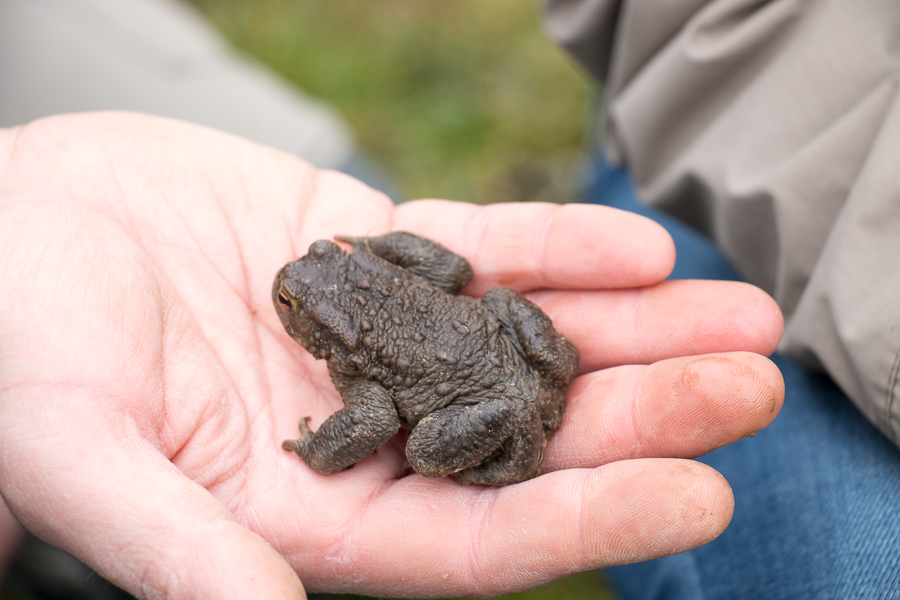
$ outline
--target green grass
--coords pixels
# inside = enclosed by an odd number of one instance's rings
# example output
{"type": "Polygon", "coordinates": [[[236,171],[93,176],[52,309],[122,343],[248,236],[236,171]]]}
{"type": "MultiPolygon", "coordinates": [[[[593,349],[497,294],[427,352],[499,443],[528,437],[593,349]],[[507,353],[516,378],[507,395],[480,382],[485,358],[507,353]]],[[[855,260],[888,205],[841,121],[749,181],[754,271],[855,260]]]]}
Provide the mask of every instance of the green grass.
{"type": "Polygon", "coordinates": [[[581,164],[584,132],[591,89],[586,78],[565,53],[548,40],[541,29],[537,2],[517,0],[386,0],[371,3],[354,0],[193,0],[235,45],[258,58],[314,96],[329,102],[348,119],[363,148],[393,176],[407,197],[442,197],[482,203],[521,200],[572,200],[572,183],[581,164]]]}

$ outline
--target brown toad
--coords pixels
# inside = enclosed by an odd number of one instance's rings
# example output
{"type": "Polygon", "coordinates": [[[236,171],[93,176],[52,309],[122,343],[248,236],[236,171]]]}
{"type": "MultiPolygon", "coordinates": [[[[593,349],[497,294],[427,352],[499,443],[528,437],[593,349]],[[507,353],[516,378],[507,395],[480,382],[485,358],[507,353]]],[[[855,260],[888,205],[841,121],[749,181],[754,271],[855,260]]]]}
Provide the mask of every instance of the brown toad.
{"type": "Polygon", "coordinates": [[[307,426],[308,417],[300,421],[301,439],[285,441],[282,448],[296,452],[316,473],[329,474],[346,469],[384,444],[403,427],[411,430],[405,451],[411,468],[427,477],[452,476],[458,483],[503,485],[526,480],[540,474],[546,442],[559,426],[565,406],[564,391],[576,372],[579,356],[576,348],[553,328],[551,321],[537,306],[517,292],[499,286],[488,291],[481,300],[456,295],[474,276],[468,262],[437,243],[409,233],[399,232],[371,238],[335,237],[353,247],[350,254],[329,240],[313,242],[307,255],[285,266],[274,279],[273,302],[288,333],[315,357],[327,360],[329,373],[345,404],[313,433],[307,426]]]}

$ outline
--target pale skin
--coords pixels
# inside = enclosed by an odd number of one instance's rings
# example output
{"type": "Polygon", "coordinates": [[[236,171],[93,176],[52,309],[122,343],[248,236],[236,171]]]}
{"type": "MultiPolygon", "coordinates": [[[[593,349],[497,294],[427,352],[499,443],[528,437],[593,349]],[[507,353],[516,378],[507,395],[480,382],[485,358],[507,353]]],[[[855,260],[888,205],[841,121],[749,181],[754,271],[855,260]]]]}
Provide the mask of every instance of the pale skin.
{"type": "Polygon", "coordinates": [[[663,229],[640,217],[598,206],[504,205],[481,207],[443,201],[417,201],[395,207],[384,196],[339,173],[317,171],[296,158],[209,130],[131,114],[62,116],[0,133],[0,490],[13,515],[31,532],[67,550],[128,591],[142,598],[303,598],[304,589],[413,597],[492,596],[530,588],[571,573],[683,551],[715,538],[727,526],[734,506],[729,485],[717,472],[691,459],[768,426],[782,405],[784,383],[765,355],[773,351],[782,333],[782,317],[770,298],[749,284],[663,281],[675,261],[673,246],[663,229]],[[566,418],[547,449],[543,476],[506,488],[468,487],[403,472],[403,442],[397,438],[347,472],[320,477],[280,445],[295,436],[298,419],[311,414],[313,430],[341,404],[322,361],[315,361],[284,332],[271,304],[270,287],[276,271],[322,237],[384,233],[404,229],[432,238],[470,261],[477,275],[464,293],[479,296],[495,284],[516,288],[541,305],[582,354],[580,375],[569,390],[566,418]]]}

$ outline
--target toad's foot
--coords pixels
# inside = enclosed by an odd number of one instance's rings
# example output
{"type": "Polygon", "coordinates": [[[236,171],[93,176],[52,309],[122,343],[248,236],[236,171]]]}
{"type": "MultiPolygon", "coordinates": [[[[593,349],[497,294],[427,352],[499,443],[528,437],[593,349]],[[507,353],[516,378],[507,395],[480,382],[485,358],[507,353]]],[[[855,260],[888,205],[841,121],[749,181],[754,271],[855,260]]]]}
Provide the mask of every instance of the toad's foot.
{"type": "Polygon", "coordinates": [[[368,380],[356,379],[342,382],[341,391],[345,406],[326,419],[315,433],[308,428],[309,416],[300,421],[301,439],[284,441],[281,448],[295,452],[311,468],[318,473],[325,475],[339,472],[348,468],[370,454],[396,434],[400,426],[399,418],[390,396],[382,386],[368,380]]]}

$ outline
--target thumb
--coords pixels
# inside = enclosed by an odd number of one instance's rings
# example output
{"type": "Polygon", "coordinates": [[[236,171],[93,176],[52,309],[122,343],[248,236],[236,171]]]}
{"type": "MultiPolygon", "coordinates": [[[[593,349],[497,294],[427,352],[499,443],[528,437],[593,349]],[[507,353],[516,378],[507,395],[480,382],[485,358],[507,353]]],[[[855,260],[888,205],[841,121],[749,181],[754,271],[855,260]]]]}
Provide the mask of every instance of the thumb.
{"type": "Polygon", "coordinates": [[[0,486],[11,511],[27,529],[45,540],[69,552],[109,580],[139,598],[251,598],[297,599],[306,597],[298,576],[283,558],[259,536],[237,522],[229,510],[201,486],[190,480],[141,436],[133,423],[124,416],[96,419],[96,413],[73,399],[63,420],[58,412],[52,420],[66,424],[54,426],[44,421],[41,435],[32,435],[36,413],[25,408],[31,403],[5,398],[5,407],[26,410],[3,410],[4,435],[0,437],[0,486]]]}

